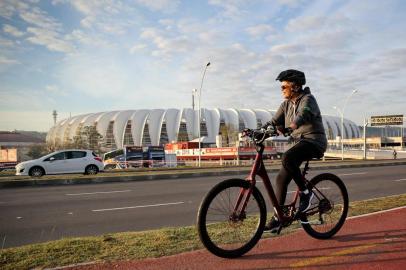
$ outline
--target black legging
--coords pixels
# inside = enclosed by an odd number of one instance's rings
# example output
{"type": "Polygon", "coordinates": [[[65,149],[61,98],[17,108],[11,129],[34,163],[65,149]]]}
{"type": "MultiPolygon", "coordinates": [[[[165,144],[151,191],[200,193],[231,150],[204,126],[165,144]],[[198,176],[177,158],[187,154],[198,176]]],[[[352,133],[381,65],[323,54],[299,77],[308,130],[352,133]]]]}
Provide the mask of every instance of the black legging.
{"type": "Polygon", "coordinates": [[[321,155],[320,151],[318,150],[316,146],[309,142],[304,141],[300,141],[292,147],[283,154],[282,159],[282,166],[276,178],[276,196],[280,205],[284,204],[285,202],[287,192],[287,188],[293,177],[293,179],[299,188],[299,190],[305,190],[306,188],[304,181],[303,182],[300,166],[303,161],[309,160],[313,158],[319,158],[321,155]]]}

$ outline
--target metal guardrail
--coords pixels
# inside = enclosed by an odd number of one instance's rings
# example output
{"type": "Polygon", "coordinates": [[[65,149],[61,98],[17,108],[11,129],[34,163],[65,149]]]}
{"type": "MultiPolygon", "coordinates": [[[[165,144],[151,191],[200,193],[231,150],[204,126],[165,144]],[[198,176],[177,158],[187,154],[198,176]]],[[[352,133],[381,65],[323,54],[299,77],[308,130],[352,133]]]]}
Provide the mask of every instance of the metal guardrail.
{"type": "MultiPolygon", "coordinates": [[[[393,150],[394,149],[388,150],[372,149],[368,149],[366,153],[366,158],[369,159],[394,159],[393,150]]],[[[344,158],[357,159],[363,159],[364,155],[364,151],[361,149],[345,149],[344,152],[344,158]]],[[[341,150],[334,150],[328,149],[326,153],[325,154],[326,157],[340,157],[343,155],[342,154],[341,150]]],[[[397,151],[396,154],[397,152],[396,158],[399,159],[406,158],[406,151],[397,151]]]]}

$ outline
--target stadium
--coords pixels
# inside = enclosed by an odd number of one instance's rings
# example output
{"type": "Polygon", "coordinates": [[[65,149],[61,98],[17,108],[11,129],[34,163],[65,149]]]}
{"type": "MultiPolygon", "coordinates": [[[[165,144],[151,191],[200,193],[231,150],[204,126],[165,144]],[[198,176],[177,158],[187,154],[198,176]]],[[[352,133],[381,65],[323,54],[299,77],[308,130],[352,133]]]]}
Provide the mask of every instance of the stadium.
{"type": "MultiPolygon", "coordinates": [[[[59,121],[49,130],[46,140],[49,145],[61,145],[74,139],[84,126],[94,126],[102,137],[101,142],[105,149],[114,149],[121,148],[125,145],[146,146],[152,145],[154,146],[163,145],[167,143],[182,142],[196,140],[199,136],[198,117],[198,111],[191,108],[183,109],[153,109],[110,111],[79,115],[59,121]]],[[[208,109],[202,108],[201,112],[200,131],[203,143],[210,144],[216,144],[218,137],[222,138],[223,146],[234,146],[238,137],[238,132],[245,128],[258,128],[271,119],[275,111],[263,109],[208,109]]],[[[328,139],[334,139],[341,134],[341,119],[335,116],[323,115],[323,123],[328,139]]],[[[345,139],[361,137],[361,133],[357,125],[348,119],[344,119],[344,135],[345,139]]]]}

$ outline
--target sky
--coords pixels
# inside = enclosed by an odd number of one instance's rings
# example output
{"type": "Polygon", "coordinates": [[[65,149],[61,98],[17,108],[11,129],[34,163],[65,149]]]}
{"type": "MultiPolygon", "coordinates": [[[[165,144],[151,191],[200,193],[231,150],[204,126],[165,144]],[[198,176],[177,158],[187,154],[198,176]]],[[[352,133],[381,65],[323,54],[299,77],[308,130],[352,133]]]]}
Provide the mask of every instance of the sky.
{"type": "Polygon", "coordinates": [[[297,0],[72,0],[28,1],[0,0],[0,130],[24,130],[47,131],[53,124],[52,111],[57,110],[59,120],[75,115],[113,110],[168,108],[187,108],[192,106],[192,89],[199,89],[206,64],[211,63],[206,72],[202,89],[201,108],[249,108],[277,109],[282,101],[280,85],[275,79],[280,72],[286,69],[298,69],[306,73],[307,83],[318,102],[322,114],[339,116],[334,106],[344,111],[344,116],[361,126],[363,119],[375,115],[406,114],[406,1],[382,0],[317,1],[297,0]],[[349,98],[353,90],[358,91],[349,98]]]}

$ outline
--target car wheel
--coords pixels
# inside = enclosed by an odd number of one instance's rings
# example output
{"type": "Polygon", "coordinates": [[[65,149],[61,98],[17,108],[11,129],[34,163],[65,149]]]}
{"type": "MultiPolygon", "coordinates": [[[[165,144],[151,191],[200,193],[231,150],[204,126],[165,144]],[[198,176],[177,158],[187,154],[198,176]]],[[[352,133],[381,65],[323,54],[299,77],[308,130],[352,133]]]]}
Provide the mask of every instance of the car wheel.
{"type": "Polygon", "coordinates": [[[44,175],[45,173],[44,169],[40,167],[34,167],[30,169],[29,174],[32,177],[40,177],[44,175]]]}
{"type": "Polygon", "coordinates": [[[88,165],[90,166],[87,166],[85,170],[85,174],[89,175],[93,175],[97,174],[99,170],[97,166],[93,165],[88,165]]]}

